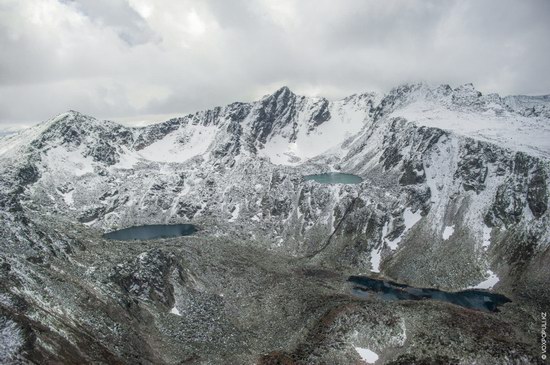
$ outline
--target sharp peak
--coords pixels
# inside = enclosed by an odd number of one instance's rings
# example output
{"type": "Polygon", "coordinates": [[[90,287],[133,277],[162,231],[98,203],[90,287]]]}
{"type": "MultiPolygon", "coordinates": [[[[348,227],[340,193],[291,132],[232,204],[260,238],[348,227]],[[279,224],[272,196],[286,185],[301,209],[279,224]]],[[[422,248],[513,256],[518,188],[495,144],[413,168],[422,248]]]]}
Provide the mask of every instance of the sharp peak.
{"type": "Polygon", "coordinates": [[[271,94],[267,96],[269,97],[273,97],[277,98],[281,96],[294,96],[298,95],[291,91],[291,90],[287,85],[281,87],[271,94]]]}
{"type": "Polygon", "coordinates": [[[79,111],[71,109],[63,113],[61,113],[52,118],[51,118],[46,121],[38,124],[57,124],[78,123],[89,122],[94,123],[98,123],[105,124],[103,123],[120,125],[122,124],[110,120],[104,119],[100,119],[88,114],[83,113],[79,111]]]}
{"type": "Polygon", "coordinates": [[[453,90],[457,91],[458,90],[479,91],[475,88],[475,87],[473,83],[469,82],[471,83],[466,83],[456,86],[453,90]]]}
{"type": "Polygon", "coordinates": [[[92,116],[88,115],[75,110],[69,110],[67,111],[59,114],[49,120],[48,122],[54,122],[69,121],[86,118],[87,119],[97,119],[92,116]]]}
{"type": "Polygon", "coordinates": [[[67,125],[78,125],[76,126],[84,125],[97,124],[101,124],[105,122],[94,117],[90,115],[85,114],[75,110],[68,110],[67,112],[61,113],[54,117],[50,119],[36,125],[38,128],[42,128],[37,126],[42,126],[48,130],[51,128],[56,128],[60,126],[67,125]]]}
{"type": "Polygon", "coordinates": [[[349,100],[357,98],[376,97],[382,97],[383,94],[373,90],[356,92],[349,95],[344,96],[337,98],[330,98],[324,95],[303,95],[293,92],[289,87],[285,85],[277,89],[277,90],[270,94],[263,96],[261,100],[270,99],[276,99],[282,96],[288,96],[297,98],[302,99],[323,100],[328,101],[349,100]]]}
{"type": "Polygon", "coordinates": [[[275,93],[286,92],[291,92],[292,94],[292,92],[288,86],[284,85],[282,86],[278,89],[277,90],[275,93]]]}

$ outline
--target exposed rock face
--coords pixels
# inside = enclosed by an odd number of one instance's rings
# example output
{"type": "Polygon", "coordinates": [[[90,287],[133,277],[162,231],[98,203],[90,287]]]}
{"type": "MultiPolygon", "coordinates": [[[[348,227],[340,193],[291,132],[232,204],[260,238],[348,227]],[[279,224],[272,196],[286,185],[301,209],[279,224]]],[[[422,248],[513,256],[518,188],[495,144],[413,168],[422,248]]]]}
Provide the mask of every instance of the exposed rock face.
{"type": "Polygon", "coordinates": [[[548,206],[548,188],[547,177],[542,166],[537,166],[535,171],[533,172],[528,184],[527,199],[530,209],[533,214],[537,219],[542,217],[546,211],[548,206]]]}
{"type": "Polygon", "coordinates": [[[296,116],[296,108],[297,96],[290,91],[287,87],[283,87],[272,95],[262,100],[260,107],[256,109],[257,117],[253,119],[251,139],[255,142],[266,143],[267,139],[273,131],[281,130],[290,125],[292,129],[292,133],[290,137],[290,143],[296,138],[295,133],[294,126],[292,122],[296,116]]]}
{"type": "Polygon", "coordinates": [[[128,128],[71,111],[17,135],[0,139],[0,233],[4,239],[0,260],[0,333],[14,340],[13,352],[0,353],[0,359],[66,362],[219,363],[294,361],[301,363],[353,363],[359,360],[352,346],[370,346],[382,352],[390,345],[412,353],[388,350],[383,360],[392,363],[443,361],[536,363],[535,343],[523,339],[533,330],[525,319],[550,300],[548,280],[550,228],[549,201],[550,148],[536,136],[549,134],[546,98],[484,96],[468,84],[454,89],[447,85],[431,88],[422,84],[401,85],[383,97],[370,92],[335,101],[298,96],[285,87],[253,103],[235,103],[142,128],[128,128]],[[511,309],[497,316],[470,314],[438,303],[397,304],[391,308],[381,301],[357,302],[342,285],[346,275],[371,271],[417,286],[457,290],[483,283],[491,274],[499,278],[495,289],[512,297],[511,309]],[[195,236],[161,241],[112,242],[101,239],[101,232],[134,225],[191,222],[201,229],[195,236]],[[304,175],[336,170],[361,176],[365,181],[356,185],[325,185],[303,180],[304,175]],[[452,338],[437,346],[423,322],[435,315],[442,331],[456,327],[467,340],[464,348],[452,338]],[[473,335],[490,327],[519,328],[504,343],[490,334],[483,348],[476,347],[473,335]],[[476,319],[457,324],[447,318],[471,315],[476,319]]]}
{"type": "Polygon", "coordinates": [[[478,193],[485,189],[485,182],[488,172],[488,163],[495,163],[497,158],[492,152],[491,150],[483,151],[483,145],[476,141],[472,141],[471,144],[466,144],[464,150],[463,154],[460,158],[457,171],[454,178],[461,179],[464,190],[472,190],[478,193]]]}

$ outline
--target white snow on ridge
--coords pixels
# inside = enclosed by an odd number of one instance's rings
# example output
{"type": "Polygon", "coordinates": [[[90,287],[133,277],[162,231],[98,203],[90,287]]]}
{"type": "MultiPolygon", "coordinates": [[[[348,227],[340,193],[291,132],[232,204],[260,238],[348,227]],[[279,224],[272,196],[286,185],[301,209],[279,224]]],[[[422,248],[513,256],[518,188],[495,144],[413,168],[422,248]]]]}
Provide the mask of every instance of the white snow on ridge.
{"type": "Polygon", "coordinates": [[[357,352],[361,357],[367,364],[373,364],[377,361],[379,357],[376,353],[369,349],[360,347],[354,347],[357,352]]]}
{"type": "Polygon", "coordinates": [[[485,111],[452,110],[434,102],[419,100],[394,111],[389,117],[402,117],[418,125],[438,128],[451,131],[457,134],[471,137],[476,139],[494,143],[503,147],[537,156],[550,157],[550,123],[546,120],[539,118],[529,118],[493,108],[485,111]]]}
{"type": "Polygon", "coordinates": [[[204,154],[214,140],[216,135],[219,130],[217,126],[206,126],[189,124],[184,127],[167,135],[162,139],[151,144],[138,152],[139,156],[147,160],[162,162],[184,162],[196,156],[204,154]]]}
{"type": "Polygon", "coordinates": [[[38,124],[26,129],[24,129],[17,133],[8,135],[1,139],[0,144],[0,156],[7,155],[11,152],[12,153],[20,149],[19,148],[28,146],[33,140],[37,138],[48,129],[51,125],[64,118],[69,116],[72,112],[68,112],[59,115],[43,123],[38,124]]]}
{"type": "Polygon", "coordinates": [[[171,314],[175,314],[176,315],[181,316],[181,314],[178,309],[177,309],[175,305],[174,306],[170,311],[171,314]]]}
{"type": "MultiPolygon", "coordinates": [[[[331,118],[318,126],[313,130],[309,132],[309,120],[312,116],[306,111],[302,111],[298,114],[297,119],[298,129],[295,141],[289,142],[290,131],[285,129],[272,137],[259,152],[260,155],[269,158],[272,163],[282,165],[296,165],[302,163],[327,151],[337,146],[347,139],[357,134],[364,126],[368,111],[365,106],[346,104],[350,101],[345,99],[331,103],[329,107],[331,118]]],[[[313,99],[307,103],[313,102],[313,99]]]]}

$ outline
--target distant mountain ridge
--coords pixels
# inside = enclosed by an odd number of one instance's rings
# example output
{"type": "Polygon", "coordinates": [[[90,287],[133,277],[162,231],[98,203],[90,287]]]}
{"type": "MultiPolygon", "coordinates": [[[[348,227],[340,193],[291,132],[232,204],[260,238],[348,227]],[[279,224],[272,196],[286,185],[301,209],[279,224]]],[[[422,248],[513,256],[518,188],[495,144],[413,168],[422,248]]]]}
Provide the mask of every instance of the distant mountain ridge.
{"type": "MultiPolygon", "coordinates": [[[[18,139],[39,138],[43,141],[35,141],[35,146],[57,137],[56,143],[77,145],[82,142],[81,137],[87,134],[97,133],[96,138],[98,143],[115,144],[99,146],[95,149],[112,163],[116,161],[122,146],[140,151],[170,135],[174,153],[184,152],[189,158],[207,152],[219,155],[229,151],[249,153],[265,156],[277,164],[298,164],[317,156],[338,145],[359,132],[365,125],[390,115],[401,116],[415,123],[448,130],[474,138],[488,138],[490,142],[514,149],[523,150],[531,154],[536,150],[546,156],[550,155],[550,138],[550,128],[546,122],[550,108],[550,95],[540,96],[510,96],[502,98],[496,94],[483,95],[470,84],[463,85],[453,89],[448,85],[429,87],[426,83],[400,85],[384,96],[373,93],[353,95],[338,101],[300,96],[284,87],[256,102],[248,103],[235,103],[188,115],[161,123],[139,128],[124,127],[115,123],[100,121],[73,111],[58,116],[44,123],[10,137],[2,143],[4,150],[10,149],[10,139],[16,144],[18,139]],[[477,126],[460,129],[459,121],[453,120],[464,116],[474,118],[476,114],[487,120],[488,126],[483,134],[484,120],[476,120],[477,126]],[[521,146],[510,145],[507,140],[516,136],[517,129],[527,129],[524,138],[532,138],[521,146]],[[497,127],[506,133],[499,138],[486,137],[497,127]],[[187,148],[196,143],[200,134],[201,149],[187,148]],[[44,136],[34,136],[42,130],[44,136]],[[422,114],[430,114],[427,121],[422,114]]],[[[156,158],[145,153],[144,158],[156,158]]]]}

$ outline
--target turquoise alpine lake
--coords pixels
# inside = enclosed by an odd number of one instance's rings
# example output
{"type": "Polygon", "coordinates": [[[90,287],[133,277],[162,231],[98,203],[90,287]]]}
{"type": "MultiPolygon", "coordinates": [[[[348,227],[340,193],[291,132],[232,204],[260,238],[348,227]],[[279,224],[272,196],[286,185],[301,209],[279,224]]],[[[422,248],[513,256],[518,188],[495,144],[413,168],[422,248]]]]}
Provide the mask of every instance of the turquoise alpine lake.
{"type": "Polygon", "coordinates": [[[330,173],[317,174],[307,175],[302,178],[306,181],[311,180],[323,184],[360,184],[363,180],[362,178],[356,175],[351,174],[343,173],[330,172],[330,173]]]}
{"type": "Polygon", "coordinates": [[[161,224],[157,225],[148,225],[136,226],[115,231],[103,234],[103,237],[110,240],[119,240],[123,241],[138,240],[148,240],[170,238],[190,235],[197,231],[197,228],[191,224],[182,224],[166,225],[161,224]]]}

